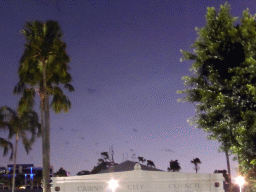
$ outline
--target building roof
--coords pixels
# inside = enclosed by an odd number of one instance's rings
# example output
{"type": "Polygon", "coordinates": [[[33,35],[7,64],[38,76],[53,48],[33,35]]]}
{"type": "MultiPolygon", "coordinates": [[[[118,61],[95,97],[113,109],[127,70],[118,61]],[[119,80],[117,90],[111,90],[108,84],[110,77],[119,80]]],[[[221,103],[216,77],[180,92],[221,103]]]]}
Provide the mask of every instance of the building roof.
{"type": "MultiPolygon", "coordinates": [[[[16,167],[22,166],[24,168],[30,167],[34,167],[34,164],[16,164],[16,167]]],[[[8,164],[7,167],[14,167],[14,164],[8,164]]]]}
{"type": "Polygon", "coordinates": [[[100,174],[103,173],[121,172],[126,171],[131,171],[135,169],[135,165],[138,164],[140,165],[140,168],[136,168],[136,169],[140,169],[146,171],[162,171],[162,172],[164,171],[156,168],[155,168],[144,165],[137,162],[135,162],[127,160],[128,161],[126,161],[122,163],[105,170],[101,171],[100,174]]]}

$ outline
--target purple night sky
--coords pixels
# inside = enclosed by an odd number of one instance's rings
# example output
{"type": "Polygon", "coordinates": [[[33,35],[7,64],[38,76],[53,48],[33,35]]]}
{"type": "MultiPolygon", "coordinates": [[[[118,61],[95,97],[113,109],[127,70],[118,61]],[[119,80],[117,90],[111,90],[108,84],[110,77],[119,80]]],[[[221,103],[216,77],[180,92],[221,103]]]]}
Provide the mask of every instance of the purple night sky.
{"type": "MultiPolygon", "coordinates": [[[[2,0],[0,4],[0,15],[1,19],[0,34],[0,52],[1,56],[0,75],[0,106],[6,105],[16,109],[20,96],[11,94],[18,80],[17,72],[25,41],[20,32],[26,21],[41,20],[57,20],[61,26],[67,46],[67,52],[71,59],[70,66],[75,92],[67,93],[72,103],[70,112],[57,115],[51,112],[51,163],[54,167],[54,172],[62,167],[73,175],[82,170],[90,170],[97,164],[101,152],[106,151],[113,145],[115,162],[120,163],[125,160],[133,160],[132,155],[140,156],[153,161],[158,168],[166,171],[170,160],[178,159],[183,172],[190,173],[195,171],[190,161],[197,156],[202,161],[200,173],[212,173],[217,169],[227,169],[225,154],[218,152],[219,144],[215,141],[207,140],[206,133],[188,124],[187,119],[195,115],[195,108],[192,104],[184,103],[178,103],[177,99],[183,97],[175,92],[185,88],[180,77],[191,74],[189,70],[191,61],[180,62],[181,55],[180,50],[191,50],[190,46],[197,38],[195,27],[204,27],[207,7],[212,6],[218,9],[226,1],[206,0],[115,0],[83,0],[79,1],[63,0],[34,0],[6,1],[2,0]]],[[[32,163],[38,166],[42,166],[42,160],[41,139],[37,139],[31,152],[27,156],[20,141],[18,152],[17,163],[32,163]]],[[[250,8],[251,13],[255,13],[255,1],[230,0],[232,15],[241,17],[243,9],[250,8]]],[[[0,149],[0,167],[14,162],[9,161],[9,157],[1,157],[4,150],[0,149]]],[[[236,176],[237,163],[232,161],[231,155],[231,167],[232,175],[236,176]]],[[[39,112],[38,99],[35,109],[39,112]]],[[[1,136],[5,137],[7,133],[1,132],[1,136]]]]}

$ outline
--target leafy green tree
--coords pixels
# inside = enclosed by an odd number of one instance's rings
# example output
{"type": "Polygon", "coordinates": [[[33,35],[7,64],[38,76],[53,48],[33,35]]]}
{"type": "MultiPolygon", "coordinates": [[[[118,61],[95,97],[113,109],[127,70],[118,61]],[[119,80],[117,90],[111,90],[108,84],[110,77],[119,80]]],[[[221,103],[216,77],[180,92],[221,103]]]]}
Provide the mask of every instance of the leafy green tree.
{"type": "Polygon", "coordinates": [[[170,168],[169,166],[167,170],[170,172],[179,172],[181,169],[180,165],[178,161],[179,160],[173,160],[175,161],[171,160],[170,163],[170,168]]]}
{"type": "Polygon", "coordinates": [[[20,64],[18,72],[19,76],[19,81],[14,90],[14,93],[22,94],[19,105],[19,112],[26,111],[28,110],[30,106],[34,104],[35,92],[38,92],[40,103],[42,133],[43,163],[43,188],[44,192],[50,192],[50,187],[49,183],[50,177],[50,116],[49,109],[50,111],[49,96],[53,97],[51,104],[51,106],[56,113],[63,111],[67,112],[71,105],[69,100],[62,90],[61,85],[70,91],[74,91],[74,89],[70,83],[72,78],[68,72],[69,68],[68,64],[70,60],[66,52],[66,44],[61,40],[62,34],[59,24],[55,21],[48,21],[44,22],[38,21],[28,22],[22,32],[26,39],[25,50],[20,61],[20,64]]]}
{"type": "Polygon", "coordinates": [[[198,33],[198,38],[192,46],[194,53],[187,51],[182,51],[184,58],[185,59],[194,61],[191,68],[193,74],[191,77],[187,76],[183,77],[187,89],[178,92],[187,96],[181,100],[196,104],[196,116],[190,120],[195,124],[200,128],[209,133],[209,138],[218,140],[226,150],[238,155],[240,167],[240,174],[245,174],[247,181],[253,185],[256,175],[254,174],[256,162],[256,140],[255,142],[256,131],[255,127],[256,123],[256,44],[256,27],[255,16],[251,15],[248,9],[244,11],[240,24],[235,24],[237,19],[230,14],[230,4],[221,5],[218,12],[213,8],[208,8],[206,16],[206,25],[201,29],[196,29],[198,33]]]}
{"type": "Polygon", "coordinates": [[[63,167],[61,167],[55,174],[54,172],[54,176],[57,177],[67,177],[67,174],[66,169],[65,171],[63,167]]]}
{"type": "Polygon", "coordinates": [[[10,139],[14,137],[15,137],[14,161],[13,174],[13,179],[12,192],[14,192],[15,184],[16,163],[18,142],[20,138],[21,140],[22,138],[23,144],[27,153],[31,150],[31,145],[34,143],[36,136],[40,136],[41,130],[41,126],[40,126],[38,117],[36,112],[32,111],[26,112],[19,114],[10,108],[5,106],[0,108],[0,128],[5,129],[7,129],[9,133],[8,138],[10,139]],[[29,137],[30,134],[30,139],[29,137]]]}
{"type": "Polygon", "coordinates": [[[191,163],[194,164],[194,169],[196,170],[196,174],[200,168],[199,165],[200,163],[201,165],[201,160],[198,158],[196,158],[192,160],[191,163]]]}

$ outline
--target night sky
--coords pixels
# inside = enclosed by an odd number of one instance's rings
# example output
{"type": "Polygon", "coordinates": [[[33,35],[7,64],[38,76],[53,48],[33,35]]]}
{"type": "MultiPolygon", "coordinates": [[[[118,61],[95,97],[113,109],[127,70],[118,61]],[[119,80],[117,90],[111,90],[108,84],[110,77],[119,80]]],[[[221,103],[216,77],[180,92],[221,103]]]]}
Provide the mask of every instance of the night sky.
{"type": "MultiPolygon", "coordinates": [[[[101,152],[109,151],[109,147],[113,145],[114,153],[114,160],[118,163],[128,160],[138,160],[131,157],[140,156],[153,161],[158,168],[166,171],[170,160],[178,159],[181,166],[181,172],[190,173],[195,172],[190,161],[197,157],[202,161],[200,173],[212,173],[217,169],[227,169],[225,154],[218,152],[219,143],[206,139],[206,133],[188,124],[187,119],[195,115],[195,108],[193,104],[176,102],[185,95],[176,94],[177,90],[185,89],[181,77],[185,75],[191,75],[190,69],[191,61],[180,62],[181,55],[180,50],[191,50],[191,46],[197,37],[195,27],[204,28],[207,8],[213,6],[218,9],[226,1],[206,0],[110,0],[85,0],[81,1],[59,0],[20,0],[14,1],[0,0],[0,53],[1,57],[0,72],[0,106],[6,105],[16,109],[20,96],[11,94],[18,80],[18,72],[19,61],[24,50],[25,38],[19,33],[24,27],[26,21],[41,20],[58,20],[64,34],[63,40],[67,43],[67,52],[71,59],[70,66],[70,73],[73,78],[72,84],[76,91],[72,93],[66,92],[72,103],[69,113],[62,113],[57,115],[51,112],[51,162],[55,173],[61,166],[73,175],[82,170],[90,170],[97,164],[101,152]]],[[[35,143],[31,152],[27,156],[21,142],[19,143],[17,163],[32,163],[36,166],[42,166],[42,160],[41,139],[39,138],[35,143]]],[[[230,2],[232,15],[241,17],[243,9],[249,8],[251,13],[255,12],[255,1],[235,0],[230,2]]],[[[0,167],[14,162],[9,161],[9,157],[1,157],[4,150],[0,149],[0,167]]],[[[232,175],[236,176],[237,163],[232,161],[231,155],[231,167],[232,175]]],[[[38,97],[35,109],[39,112],[38,97]]],[[[5,132],[1,131],[1,136],[7,136],[5,132]]]]}

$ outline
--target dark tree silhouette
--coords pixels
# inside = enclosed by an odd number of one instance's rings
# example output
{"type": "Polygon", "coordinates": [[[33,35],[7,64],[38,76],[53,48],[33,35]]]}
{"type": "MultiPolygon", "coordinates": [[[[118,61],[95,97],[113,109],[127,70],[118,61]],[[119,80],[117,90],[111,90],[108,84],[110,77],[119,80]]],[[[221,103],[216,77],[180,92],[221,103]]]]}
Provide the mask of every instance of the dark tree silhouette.
{"type": "Polygon", "coordinates": [[[155,165],[153,161],[149,160],[147,160],[147,166],[154,167],[155,167],[155,165]]]}
{"type": "Polygon", "coordinates": [[[170,163],[170,167],[168,167],[168,171],[173,172],[179,172],[181,169],[180,164],[179,164],[178,160],[173,160],[175,161],[171,160],[170,163]]]}
{"type": "Polygon", "coordinates": [[[99,163],[96,167],[95,165],[91,172],[91,174],[96,174],[102,171],[107,169],[108,167],[107,168],[107,163],[105,162],[103,162],[99,163]]]}
{"type": "Polygon", "coordinates": [[[41,185],[42,180],[43,176],[43,171],[41,170],[37,170],[39,171],[36,171],[34,178],[34,183],[36,184],[37,188],[41,185]]]}
{"type": "Polygon", "coordinates": [[[147,160],[142,157],[138,157],[139,162],[145,163],[144,162],[147,160]]]}
{"type": "Polygon", "coordinates": [[[93,171],[92,169],[91,174],[95,174],[107,169],[113,166],[117,165],[118,164],[114,162],[113,155],[111,159],[110,158],[108,152],[102,152],[101,155],[101,159],[98,159],[98,165],[96,166],[94,166],[93,171]]]}
{"type": "Polygon", "coordinates": [[[107,160],[109,159],[109,155],[108,152],[102,152],[101,155],[102,159],[107,160]]]}
{"type": "Polygon", "coordinates": [[[192,160],[191,163],[194,164],[195,167],[193,168],[196,170],[196,174],[200,168],[198,164],[201,164],[201,162],[199,158],[196,158],[192,160]]]}
{"type": "Polygon", "coordinates": [[[25,184],[25,175],[23,174],[17,174],[16,177],[15,182],[15,186],[18,187],[19,187],[25,184]]]}
{"type": "Polygon", "coordinates": [[[5,173],[7,172],[0,174],[0,183],[4,184],[5,187],[11,188],[12,182],[12,178],[9,178],[7,174],[5,173]]]}
{"type": "Polygon", "coordinates": [[[54,176],[57,177],[66,177],[67,175],[66,169],[65,171],[63,167],[61,167],[55,174],[54,172],[54,176]]]}

